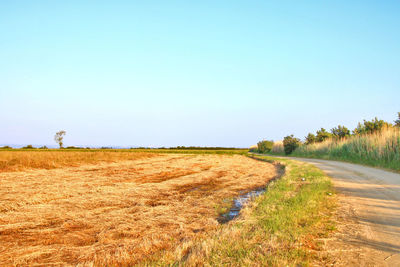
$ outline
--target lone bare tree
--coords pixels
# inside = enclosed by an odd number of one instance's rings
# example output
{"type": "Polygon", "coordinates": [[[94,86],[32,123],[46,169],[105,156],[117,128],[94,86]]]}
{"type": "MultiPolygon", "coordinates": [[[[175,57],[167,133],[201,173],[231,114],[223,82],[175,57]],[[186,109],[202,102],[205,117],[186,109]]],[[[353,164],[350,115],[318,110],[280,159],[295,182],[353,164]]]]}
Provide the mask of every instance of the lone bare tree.
{"type": "Polygon", "coordinates": [[[66,131],[62,130],[58,132],[57,132],[54,137],[55,142],[58,143],[59,147],[60,147],[60,150],[63,146],[63,140],[64,136],[66,133],[66,131]]]}

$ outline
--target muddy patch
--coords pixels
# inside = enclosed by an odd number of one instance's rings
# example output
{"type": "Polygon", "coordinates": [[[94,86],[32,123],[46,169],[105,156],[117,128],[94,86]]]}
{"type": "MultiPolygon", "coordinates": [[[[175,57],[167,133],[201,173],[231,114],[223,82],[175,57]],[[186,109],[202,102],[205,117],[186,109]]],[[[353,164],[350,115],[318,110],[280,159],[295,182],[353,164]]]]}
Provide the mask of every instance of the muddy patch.
{"type": "Polygon", "coordinates": [[[266,186],[258,188],[257,188],[249,192],[239,195],[239,197],[233,200],[233,204],[229,211],[221,215],[217,219],[217,221],[221,224],[227,223],[228,222],[234,219],[240,215],[240,212],[243,207],[251,201],[266,191],[266,186]]]}

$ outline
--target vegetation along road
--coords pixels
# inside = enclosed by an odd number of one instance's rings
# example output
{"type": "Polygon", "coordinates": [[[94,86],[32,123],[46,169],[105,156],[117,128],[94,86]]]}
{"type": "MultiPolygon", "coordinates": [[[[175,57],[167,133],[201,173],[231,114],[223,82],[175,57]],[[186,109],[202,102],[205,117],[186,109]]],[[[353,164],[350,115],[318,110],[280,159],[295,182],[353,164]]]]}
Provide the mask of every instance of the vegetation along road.
{"type": "Polygon", "coordinates": [[[316,159],[296,158],[291,158],[293,159],[314,164],[332,178],[335,187],[338,194],[338,232],[335,237],[327,242],[328,251],[331,251],[338,259],[338,265],[347,263],[360,264],[364,266],[400,266],[400,174],[360,165],[334,161],[316,159]]]}

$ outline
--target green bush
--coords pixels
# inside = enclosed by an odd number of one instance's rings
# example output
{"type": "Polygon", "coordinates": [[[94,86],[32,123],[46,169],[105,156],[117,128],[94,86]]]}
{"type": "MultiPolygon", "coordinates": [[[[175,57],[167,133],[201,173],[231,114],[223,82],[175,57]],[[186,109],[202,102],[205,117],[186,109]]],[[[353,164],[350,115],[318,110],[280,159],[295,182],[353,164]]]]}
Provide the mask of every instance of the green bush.
{"type": "Polygon", "coordinates": [[[36,148],[31,145],[27,145],[27,146],[21,148],[24,149],[34,149],[36,148]]]}
{"type": "Polygon", "coordinates": [[[317,130],[316,141],[317,142],[322,142],[326,140],[327,139],[332,137],[332,134],[328,132],[323,128],[321,128],[318,132],[317,130]]]}
{"type": "Polygon", "coordinates": [[[257,146],[253,146],[249,148],[249,152],[258,152],[258,147],[257,146]]]}
{"type": "Polygon", "coordinates": [[[266,153],[270,152],[273,146],[274,142],[272,141],[266,140],[264,140],[257,143],[257,152],[260,153],[266,153]]]}
{"type": "Polygon", "coordinates": [[[300,139],[296,138],[292,135],[284,137],[283,143],[284,149],[286,155],[291,154],[296,148],[300,146],[301,142],[300,143],[300,139]]]}
{"type": "Polygon", "coordinates": [[[378,118],[376,116],[373,120],[369,121],[364,120],[363,124],[359,123],[358,122],[358,126],[352,132],[356,135],[366,134],[370,134],[375,132],[380,131],[385,128],[392,127],[393,125],[383,120],[378,120],[378,118]]]}
{"type": "Polygon", "coordinates": [[[339,126],[331,129],[331,134],[332,132],[333,137],[337,138],[341,138],[348,137],[351,135],[350,130],[344,126],[338,125],[339,126]]]}
{"type": "Polygon", "coordinates": [[[398,119],[393,122],[395,122],[395,126],[400,127],[400,112],[398,112],[398,119]]]}
{"type": "Polygon", "coordinates": [[[305,143],[306,145],[315,143],[316,141],[316,136],[314,134],[310,133],[305,137],[305,143]]]}

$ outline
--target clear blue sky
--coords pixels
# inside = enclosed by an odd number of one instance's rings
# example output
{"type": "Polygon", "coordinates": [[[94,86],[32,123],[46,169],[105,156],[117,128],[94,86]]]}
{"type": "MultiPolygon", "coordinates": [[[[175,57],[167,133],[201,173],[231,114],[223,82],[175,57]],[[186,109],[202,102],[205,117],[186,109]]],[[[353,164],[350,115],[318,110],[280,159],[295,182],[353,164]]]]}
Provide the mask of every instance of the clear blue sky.
{"type": "Polygon", "coordinates": [[[54,144],[53,137],[55,132],[62,129],[67,131],[65,145],[162,146],[190,145],[247,147],[264,138],[278,140],[291,133],[302,138],[310,131],[323,127],[330,129],[340,123],[354,129],[357,122],[377,116],[392,122],[400,108],[400,1],[197,1],[87,1],[0,1],[0,144],[54,144]]]}

